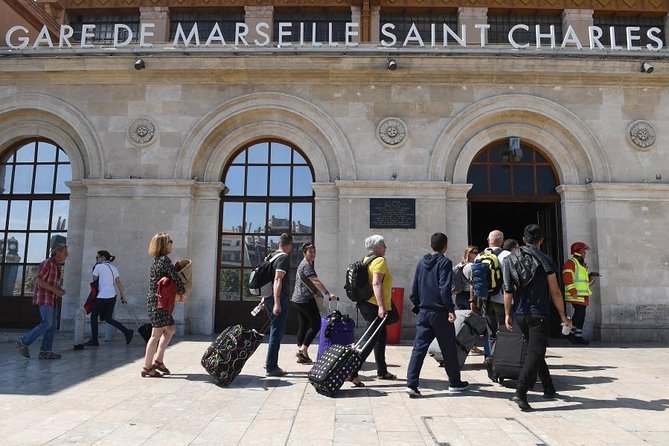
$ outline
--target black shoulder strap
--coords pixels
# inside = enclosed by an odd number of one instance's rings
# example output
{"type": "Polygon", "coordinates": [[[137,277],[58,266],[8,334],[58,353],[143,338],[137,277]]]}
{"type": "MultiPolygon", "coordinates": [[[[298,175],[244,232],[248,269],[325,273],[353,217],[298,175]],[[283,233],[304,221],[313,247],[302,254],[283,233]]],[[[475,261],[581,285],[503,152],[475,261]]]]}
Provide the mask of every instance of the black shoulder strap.
{"type": "Polygon", "coordinates": [[[380,256],[372,255],[368,257],[367,260],[364,261],[363,264],[366,267],[368,267],[370,263],[374,260],[380,256]]]}

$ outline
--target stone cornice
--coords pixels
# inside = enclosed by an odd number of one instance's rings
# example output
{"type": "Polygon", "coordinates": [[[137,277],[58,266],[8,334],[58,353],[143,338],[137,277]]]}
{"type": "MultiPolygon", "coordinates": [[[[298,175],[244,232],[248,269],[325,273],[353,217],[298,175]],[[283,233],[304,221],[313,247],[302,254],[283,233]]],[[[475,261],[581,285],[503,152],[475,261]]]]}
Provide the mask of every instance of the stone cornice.
{"type": "MultiPolygon", "coordinates": [[[[199,198],[196,189],[202,189],[206,183],[199,183],[193,180],[153,179],[87,179],[83,180],[69,182],[68,185],[77,196],[95,197],[140,198],[199,198]]],[[[218,183],[219,190],[222,189],[222,183],[218,183]]]]}
{"type": "Polygon", "coordinates": [[[444,199],[451,184],[447,182],[421,181],[363,181],[335,181],[335,185],[339,192],[339,198],[356,198],[365,199],[379,197],[430,199],[444,199]]]}
{"type": "Polygon", "coordinates": [[[669,184],[652,182],[654,183],[592,183],[588,186],[592,193],[595,201],[652,201],[669,202],[669,184]]]}

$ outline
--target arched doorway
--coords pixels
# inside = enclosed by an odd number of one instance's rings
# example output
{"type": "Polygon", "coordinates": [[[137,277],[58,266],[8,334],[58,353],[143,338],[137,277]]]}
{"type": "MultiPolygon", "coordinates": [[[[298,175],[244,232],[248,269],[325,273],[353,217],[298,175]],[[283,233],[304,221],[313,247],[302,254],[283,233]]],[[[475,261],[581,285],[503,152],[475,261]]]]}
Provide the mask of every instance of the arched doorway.
{"type": "MultiPolygon", "coordinates": [[[[314,179],[313,169],[307,159],[297,148],[286,142],[278,140],[264,140],[247,145],[232,157],[232,161],[225,168],[222,179],[227,189],[221,197],[219,259],[215,316],[215,330],[219,331],[228,326],[240,323],[259,328],[267,321],[264,316],[253,318],[249,313],[258,302],[258,297],[250,294],[247,289],[248,279],[251,270],[263,260],[266,255],[277,249],[280,234],[285,232],[294,236],[291,271],[288,284],[292,293],[296,269],[302,259],[301,244],[314,241],[314,194],[312,186],[314,179]]],[[[290,316],[287,328],[291,332],[296,327],[296,318],[290,316]]]]}
{"type": "MultiPolygon", "coordinates": [[[[544,230],[545,239],[541,249],[555,260],[557,267],[561,266],[563,261],[562,245],[562,230],[559,195],[555,189],[558,184],[558,177],[552,163],[540,150],[519,140],[508,139],[495,141],[478,152],[470,165],[466,181],[472,184],[468,197],[469,243],[481,247],[487,246],[487,235],[493,229],[500,229],[506,237],[515,239],[522,245],[523,228],[528,224],[536,223],[544,230]]],[[[558,318],[553,324],[556,336],[560,331],[558,318]]],[[[558,274],[558,281],[562,275],[558,274]]]]}
{"type": "Polygon", "coordinates": [[[64,184],[72,178],[71,162],[62,148],[47,140],[27,140],[14,145],[0,157],[0,286],[2,302],[0,306],[0,327],[15,328],[29,328],[40,320],[38,309],[32,305],[35,278],[39,264],[48,256],[51,246],[67,241],[67,221],[69,210],[69,188],[64,184]]]}

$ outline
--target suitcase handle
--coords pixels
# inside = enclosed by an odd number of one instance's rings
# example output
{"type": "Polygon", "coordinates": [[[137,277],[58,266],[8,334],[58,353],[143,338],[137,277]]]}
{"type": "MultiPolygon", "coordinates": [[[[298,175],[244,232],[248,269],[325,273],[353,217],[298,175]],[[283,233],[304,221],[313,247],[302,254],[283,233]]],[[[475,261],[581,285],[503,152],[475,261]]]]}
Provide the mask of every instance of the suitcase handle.
{"type": "Polygon", "coordinates": [[[383,328],[387,319],[387,314],[382,318],[376,317],[374,320],[363,334],[358,342],[354,345],[354,349],[360,353],[367,350],[372,341],[375,340],[376,336],[382,327],[383,328]],[[370,335],[368,334],[373,333],[370,335]]]}
{"type": "MultiPolygon", "coordinates": [[[[332,300],[328,299],[328,313],[332,312],[332,300]]],[[[336,300],[336,305],[335,310],[338,311],[339,311],[339,297],[337,297],[336,300]]]]}
{"type": "Polygon", "coordinates": [[[127,301],[124,302],[122,301],[127,311],[135,322],[138,327],[141,327],[142,325],[135,314],[131,309],[127,301]]]}

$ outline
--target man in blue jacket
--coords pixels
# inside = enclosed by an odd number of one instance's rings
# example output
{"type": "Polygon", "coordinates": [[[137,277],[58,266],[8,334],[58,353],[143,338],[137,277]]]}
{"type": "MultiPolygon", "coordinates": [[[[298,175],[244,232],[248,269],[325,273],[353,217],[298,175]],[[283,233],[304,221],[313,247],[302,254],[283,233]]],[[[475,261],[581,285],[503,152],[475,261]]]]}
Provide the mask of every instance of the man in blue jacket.
{"type": "Polygon", "coordinates": [[[411,397],[416,397],[421,395],[418,388],[420,371],[430,344],[436,338],[444,358],[444,367],[449,379],[449,391],[454,392],[464,390],[468,387],[469,383],[461,380],[457,356],[454,323],[456,317],[451,295],[452,277],[452,261],[443,255],[447,248],[447,236],[442,233],[434,233],[431,238],[431,247],[434,252],[426,254],[417,264],[412,291],[410,298],[414,306],[413,310],[417,315],[416,335],[407,374],[407,387],[406,392],[411,397]]]}

